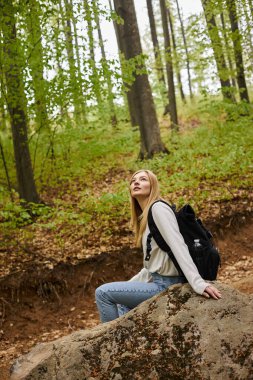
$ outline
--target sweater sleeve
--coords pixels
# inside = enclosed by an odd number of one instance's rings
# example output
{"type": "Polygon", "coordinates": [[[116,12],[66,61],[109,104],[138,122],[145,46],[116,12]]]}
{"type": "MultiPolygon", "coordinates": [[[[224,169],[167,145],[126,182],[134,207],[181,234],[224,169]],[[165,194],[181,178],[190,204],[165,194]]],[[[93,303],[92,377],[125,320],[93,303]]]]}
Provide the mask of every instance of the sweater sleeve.
{"type": "Polygon", "coordinates": [[[147,268],[142,268],[140,272],[139,272],[128,281],[132,281],[143,282],[148,282],[150,281],[152,277],[150,273],[147,268]]]}
{"type": "Polygon", "coordinates": [[[161,202],[156,202],[152,208],[152,213],[154,221],[164,239],[171,249],[176,259],[186,278],[193,289],[196,293],[201,294],[203,293],[205,289],[209,284],[203,280],[198,271],[196,266],[193,261],[191,257],[187,246],[184,241],[182,234],[180,232],[176,218],[172,209],[167,205],[161,202]]]}

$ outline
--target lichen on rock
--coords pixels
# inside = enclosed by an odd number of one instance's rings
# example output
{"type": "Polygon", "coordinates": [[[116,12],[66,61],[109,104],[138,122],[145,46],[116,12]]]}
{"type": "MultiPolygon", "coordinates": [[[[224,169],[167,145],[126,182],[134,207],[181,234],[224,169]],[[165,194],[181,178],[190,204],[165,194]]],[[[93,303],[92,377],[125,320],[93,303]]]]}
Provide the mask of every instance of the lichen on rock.
{"type": "Polygon", "coordinates": [[[96,327],[87,331],[79,331],[50,343],[37,345],[30,353],[17,360],[12,369],[11,380],[86,380],[101,380],[148,379],[152,380],[161,379],[218,380],[253,379],[253,297],[245,295],[226,285],[217,282],[216,286],[221,290],[223,298],[219,300],[207,299],[194,293],[188,284],[173,286],[142,304],[124,316],[114,321],[96,327]]]}

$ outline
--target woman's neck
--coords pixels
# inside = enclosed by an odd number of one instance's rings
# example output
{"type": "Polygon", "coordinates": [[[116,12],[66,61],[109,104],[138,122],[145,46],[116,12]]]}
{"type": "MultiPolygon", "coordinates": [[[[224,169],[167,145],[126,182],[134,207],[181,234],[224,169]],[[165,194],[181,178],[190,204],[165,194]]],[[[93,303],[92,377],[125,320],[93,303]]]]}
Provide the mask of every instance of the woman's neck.
{"type": "Polygon", "coordinates": [[[147,204],[148,200],[148,198],[144,197],[146,198],[141,198],[137,199],[137,200],[142,211],[143,212],[147,204]]]}

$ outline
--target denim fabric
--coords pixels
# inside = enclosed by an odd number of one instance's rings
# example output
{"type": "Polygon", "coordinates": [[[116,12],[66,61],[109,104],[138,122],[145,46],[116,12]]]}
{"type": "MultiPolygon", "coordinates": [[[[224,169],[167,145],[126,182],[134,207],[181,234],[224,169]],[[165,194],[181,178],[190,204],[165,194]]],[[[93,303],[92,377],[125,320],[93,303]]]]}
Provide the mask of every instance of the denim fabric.
{"type": "Polygon", "coordinates": [[[153,272],[152,277],[153,281],[148,283],[131,281],[113,282],[102,285],[96,289],[95,295],[97,307],[100,315],[101,322],[107,322],[115,319],[124,314],[138,305],[142,302],[150,298],[174,284],[183,282],[184,278],[180,276],[162,276],[153,272]]]}

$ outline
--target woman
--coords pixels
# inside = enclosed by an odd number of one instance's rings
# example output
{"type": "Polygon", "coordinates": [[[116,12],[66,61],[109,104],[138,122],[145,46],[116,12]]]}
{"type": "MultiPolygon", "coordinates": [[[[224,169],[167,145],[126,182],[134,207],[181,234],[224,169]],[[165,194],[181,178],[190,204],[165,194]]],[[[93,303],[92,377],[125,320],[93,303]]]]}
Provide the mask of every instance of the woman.
{"type": "MultiPolygon", "coordinates": [[[[184,278],[180,276],[176,268],[173,263],[169,258],[167,253],[161,250],[152,238],[151,245],[150,260],[145,259],[147,237],[149,233],[147,218],[149,208],[154,201],[161,199],[157,177],[150,170],[141,170],[134,173],[130,181],[131,211],[131,223],[135,233],[137,246],[142,246],[144,254],[144,266],[141,271],[128,281],[107,283],[96,289],[96,301],[100,316],[101,322],[107,322],[115,319],[124,314],[146,300],[170,286],[174,284],[184,282],[184,278]]],[[[195,292],[208,298],[212,298],[217,299],[221,298],[221,294],[217,288],[202,279],[190,255],[187,247],[179,230],[175,215],[169,206],[161,202],[156,202],[152,208],[153,217],[156,224],[165,241],[170,247],[189,283],[195,292]]]]}

